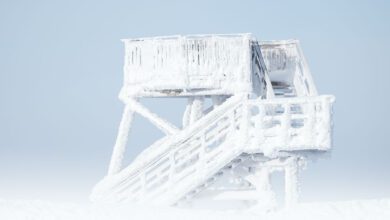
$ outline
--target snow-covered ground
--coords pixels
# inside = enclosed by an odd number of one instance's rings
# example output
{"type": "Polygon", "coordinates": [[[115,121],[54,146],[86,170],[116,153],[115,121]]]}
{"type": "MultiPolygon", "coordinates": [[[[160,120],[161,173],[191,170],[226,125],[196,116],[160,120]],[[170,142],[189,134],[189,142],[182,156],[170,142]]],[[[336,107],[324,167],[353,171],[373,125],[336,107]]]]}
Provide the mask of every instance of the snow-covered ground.
{"type": "Polygon", "coordinates": [[[65,219],[73,220],[77,219],[88,220],[102,220],[104,219],[117,220],[128,219],[126,220],[149,219],[222,219],[226,220],[231,219],[297,219],[302,220],[306,219],[310,220],[335,219],[349,219],[353,220],[366,219],[373,220],[375,219],[386,220],[390,219],[390,199],[380,199],[376,200],[363,200],[336,202],[306,203],[302,203],[293,208],[271,212],[266,214],[254,211],[228,211],[193,210],[161,207],[148,207],[131,204],[111,205],[86,204],[66,203],[56,203],[44,201],[22,201],[0,200],[0,220],[61,220],[65,219]]]}

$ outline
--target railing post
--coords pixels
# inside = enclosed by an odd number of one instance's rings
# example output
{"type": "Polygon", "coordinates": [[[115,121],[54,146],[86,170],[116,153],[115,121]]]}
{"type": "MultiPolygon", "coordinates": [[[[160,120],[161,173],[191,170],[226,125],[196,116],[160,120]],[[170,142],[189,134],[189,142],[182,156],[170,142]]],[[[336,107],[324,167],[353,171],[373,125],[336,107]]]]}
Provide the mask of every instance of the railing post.
{"type": "Polygon", "coordinates": [[[286,147],[290,145],[290,137],[291,119],[291,109],[290,103],[285,103],[287,104],[283,104],[284,110],[283,116],[281,122],[282,127],[283,131],[282,130],[283,138],[282,144],[286,147]]]}
{"type": "Polygon", "coordinates": [[[201,132],[200,140],[201,144],[199,155],[199,159],[197,167],[198,176],[199,175],[202,179],[205,173],[206,165],[206,146],[205,133],[203,132],[201,132]]]}
{"type": "Polygon", "coordinates": [[[170,167],[168,177],[169,177],[168,182],[169,187],[171,186],[174,181],[172,180],[174,180],[175,164],[174,152],[172,149],[169,153],[169,159],[170,167]]]}
{"type": "Polygon", "coordinates": [[[241,97],[243,97],[242,106],[242,120],[240,124],[240,129],[239,134],[240,138],[236,139],[238,140],[238,143],[236,143],[236,146],[240,148],[246,148],[248,147],[249,139],[249,125],[251,116],[249,103],[248,98],[249,95],[245,95],[241,97]]]}
{"type": "Polygon", "coordinates": [[[305,139],[308,140],[309,145],[315,146],[314,136],[315,137],[313,134],[315,133],[314,123],[316,116],[315,105],[315,101],[311,100],[307,100],[309,101],[305,101],[304,105],[306,105],[306,113],[305,111],[307,121],[305,123],[305,131],[306,129],[305,139]]]}
{"type": "MultiPolygon", "coordinates": [[[[258,143],[259,145],[263,143],[265,140],[265,131],[264,118],[266,115],[266,104],[259,103],[257,106],[259,111],[257,119],[259,121],[255,122],[256,132],[258,131],[259,132],[255,135],[258,135],[258,143]]],[[[256,147],[258,147],[257,145],[256,147]]]]}
{"type": "Polygon", "coordinates": [[[320,136],[322,136],[320,144],[327,148],[330,148],[331,144],[332,120],[331,122],[332,107],[331,109],[332,101],[332,97],[323,97],[321,101],[321,117],[322,121],[321,126],[322,126],[320,130],[321,130],[323,134],[320,136]],[[325,142],[323,141],[326,140],[325,142]]]}

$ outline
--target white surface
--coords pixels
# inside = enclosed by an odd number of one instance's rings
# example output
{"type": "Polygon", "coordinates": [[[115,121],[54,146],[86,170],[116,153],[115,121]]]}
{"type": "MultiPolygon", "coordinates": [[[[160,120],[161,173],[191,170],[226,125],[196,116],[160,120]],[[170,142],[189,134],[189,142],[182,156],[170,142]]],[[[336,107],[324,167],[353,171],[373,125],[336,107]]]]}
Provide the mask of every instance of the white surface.
{"type": "Polygon", "coordinates": [[[304,97],[286,98],[263,100],[247,100],[240,96],[234,96],[202,118],[176,134],[163,138],[141,153],[134,162],[115,175],[106,176],[94,189],[91,198],[95,201],[119,201],[125,199],[159,202],[158,203],[170,204],[185,196],[189,192],[193,190],[242,153],[262,152],[267,156],[278,157],[279,151],[308,150],[329,150],[331,145],[331,107],[333,100],[333,96],[304,97]],[[303,120],[301,128],[294,128],[293,121],[297,118],[303,120]],[[244,109],[249,109],[248,116],[243,116],[244,109]],[[299,107],[299,111],[290,111],[293,106],[299,107]],[[252,108],[257,108],[256,114],[252,112],[252,108]],[[283,113],[277,113],[283,108],[283,113]],[[237,129],[238,124],[242,126],[237,129]],[[156,199],[161,198],[163,202],[156,199]],[[173,194],[176,198],[171,198],[173,194]],[[248,147],[246,143],[250,143],[248,147]]]}
{"type": "Polygon", "coordinates": [[[127,95],[135,95],[143,91],[151,91],[171,89],[221,89],[233,93],[239,91],[250,91],[250,73],[251,75],[250,63],[251,41],[252,37],[250,34],[238,34],[234,35],[174,36],[123,40],[125,44],[124,86],[123,89],[127,95]]]}
{"type": "Polygon", "coordinates": [[[220,211],[180,209],[174,208],[149,207],[132,204],[125,204],[113,206],[107,205],[80,204],[64,203],[54,203],[46,201],[9,201],[0,199],[0,219],[5,220],[88,220],[92,219],[97,220],[120,220],[125,219],[137,220],[154,219],[152,220],[171,219],[233,219],[247,220],[254,219],[274,219],[325,220],[349,219],[354,220],[364,219],[371,220],[385,220],[390,219],[390,199],[366,200],[335,202],[312,203],[300,204],[291,209],[274,211],[267,213],[258,213],[254,211],[238,211],[228,210],[220,211]]]}
{"type": "MultiPolygon", "coordinates": [[[[330,149],[332,128],[331,120],[333,96],[318,96],[308,68],[297,41],[276,41],[259,43],[251,34],[236,34],[234,35],[214,35],[172,36],[124,40],[125,46],[124,84],[119,97],[126,105],[111,163],[109,175],[96,185],[91,196],[92,201],[136,201],[140,203],[172,205],[183,200],[189,200],[205,188],[209,187],[216,178],[224,174],[223,169],[229,168],[238,161],[237,167],[242,160],[238,158],[243,154],[263,153],[267,158],[286,157],[286,153],[302,150],[326,151],[330,149]],[[184,128],[180,130],[138,103],[136,99],[145,95],[154,96],[154,92],[161,93],[169,97],[200,90],[218,90],[225,96],[235,94],[225,102],[213,107],[207,115],[203,107],[204,96],[198,95],[190,100],[191,106],[184,115],[184,128]],[[133,111],[143,116],[165,132],[166,136],[145,150],[128,167],[121,170],[121,162],[131,121],[126,113],[133,111]],[[271,86],[274,94],[269,96],[260,92],[264,87],[271,92],[271,86]]],[[[296,179],[297,172],[288,172],[286,196],[293,201],[298,193],[296,179]]],[[[215,93],[207,91],[209,96],[215,93]]],[[[258,166],[254,164],[248,170],[258,166]]],[[[267,181],[268,177],[260,177],[267,181]]]]}

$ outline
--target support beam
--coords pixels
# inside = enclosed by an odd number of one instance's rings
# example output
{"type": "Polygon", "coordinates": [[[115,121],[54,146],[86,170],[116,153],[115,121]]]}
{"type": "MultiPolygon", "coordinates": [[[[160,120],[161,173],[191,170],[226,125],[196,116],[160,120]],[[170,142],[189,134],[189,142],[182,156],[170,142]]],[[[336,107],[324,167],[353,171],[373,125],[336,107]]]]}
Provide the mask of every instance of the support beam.
{"type": "Polygon", "coordinates": [[[211,97],[214,108],[222,104],[227,98],[227,96],[223,95],[215,95],[217,96],[213,96],[211,97]]]}
{"type": "Polygon", "coordinates": [[[108,174],[108,175],[112,175],[117,173],[120,171],[122,164],[123,157],[126,149],[127,139],[128,141],[128,136],[131,124],[133,119],[134,113],[131,109],[129,105],[126,105],[122,116],[116,141],[113,151],[109,167],[108,174]]]}
{"type": "Polygon", "coordinates": [[[168,135],[174,134],[180,130],[177,127],[170,123],[166,120],[161,118],[156,114],[152,112],[145,107],[140,103],[133,99],[128,99],[125,101],[127,105],[129,105],[131,109],[147,119],[160,129],[165,133],[168,135]]]}

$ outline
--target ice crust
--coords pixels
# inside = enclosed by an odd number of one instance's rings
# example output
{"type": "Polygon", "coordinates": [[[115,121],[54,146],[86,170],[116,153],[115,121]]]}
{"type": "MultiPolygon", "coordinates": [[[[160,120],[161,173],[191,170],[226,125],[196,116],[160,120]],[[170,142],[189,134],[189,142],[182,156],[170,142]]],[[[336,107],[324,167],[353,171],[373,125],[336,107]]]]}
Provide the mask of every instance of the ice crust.
{"type": "Polygon", "coordinates": [[[68,203],[55,203],[47,201],[5,200],[0,200],[0,219],[9,220],[112,220],[126,220],[130,219],[135,220],[173,220],[192,219],[197,220],[201,219],[252,220],[264,219],[273,220],[310,220],[314,219],[319,220],[369,220],[373,219],[378,220],[386,220],[390,219],[390,199],[364,200],[360,200],[333,202],[303,203],[297,205],[293,208],[277,210],[266,213],[263,213],[258,210],[243,211],[241,210],[225,210],[221,211],[203,210],[192,210],[167,207],[163,207],[143,206],[136,204],[127,203],[111,205],[86,204],[68,203]]]}
{"type": "MultiPolygon", "coordinates": [[[[335,97],[328,95],[318,95],[309,69],[297,40],[275,41],[258,41],[250,34],[235,34],[233,35],[209,35],[175,36],[134,39],[125,39],[124,83],[119,97],[125,103],[125,108],[111,160],[108,174],[93,190],[91,197],[93,201],[115,202],[122,201],[136,201],[140,203],[174,205],[183,201],[189,201],[200,192],[211,185],[221,176],[229,172],[236,172],[228,182],[234,182],[238,177],[244,180],[246,189],[255,189],[258,195],[271,195],[272,191],[268,183],[269,175],[276,170],[285,171],[287,205],[297,202],[299,161],[303,161],[308,155],[330,150],[332,142],[332,105],[335,97]],[[141,153],[129,166],[122,168],[121,164],[127,141],[128,134],[134,113],[141,114],[167,135],[141,153]],[[183,129],[178,128],[149,110],[138,102],[139,97],[183,97],[189,99],[183,118],[183,129]],[[205,97],[210,97],[215,101],[209,111],[202,110],[205,97]],[[236,165],[243,169],[235,170],[236,165]]],[[[259,196],[257,203],[271,204],[259,196]]]]}

